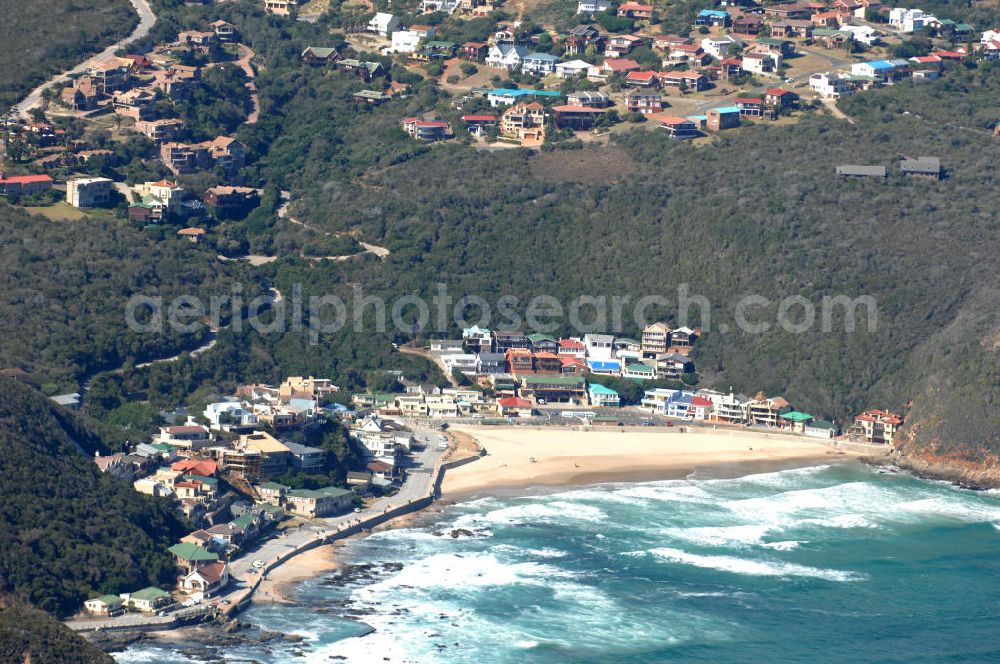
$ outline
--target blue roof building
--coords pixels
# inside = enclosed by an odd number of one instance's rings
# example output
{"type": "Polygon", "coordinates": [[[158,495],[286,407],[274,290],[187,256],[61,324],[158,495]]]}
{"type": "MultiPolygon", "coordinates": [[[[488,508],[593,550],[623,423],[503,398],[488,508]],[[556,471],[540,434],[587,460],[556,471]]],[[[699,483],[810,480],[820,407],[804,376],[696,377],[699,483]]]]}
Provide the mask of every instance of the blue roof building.
{"type": "Polygon", "coordinates": [[[608,375],[616,375],[620,374],[621,368],[621,363],[619,360],[611,359],[601,360],[591,359],[587,361],[588,367],[592,373],[608,375]]]}
{"type": "Polygon", "coordinates": [[[729,26],[731,23],[731,15],[726,11],[710,9],[703,9],[697,15],[695,23],[698,25],[710,25],[729,26]]]}

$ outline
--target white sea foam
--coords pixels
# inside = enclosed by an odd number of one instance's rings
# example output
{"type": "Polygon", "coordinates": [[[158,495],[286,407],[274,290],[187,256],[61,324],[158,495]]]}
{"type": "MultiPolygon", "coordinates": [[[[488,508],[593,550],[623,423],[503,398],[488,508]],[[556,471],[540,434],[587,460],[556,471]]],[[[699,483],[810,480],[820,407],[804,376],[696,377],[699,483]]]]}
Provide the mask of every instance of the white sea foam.
{"type": "Polygon", "coordinates": [[[560,499],[571,500],[586,500],[632,506],[640,506],[646,504],[644,500],[627,495],[616,485],[610,485],[603,488],[585,488],[557,494],[560,499]]]}
{"type": "Polygon", "coordinates": [[[455,520],[454,527],[472,528],[486,524],[494,525],[516,523],[543,522],[558,522],[570,519],[595,523],[607,520],[607,515],[599,508],[586,504],[568,501],[553,501],[549,502],[534,502],[512,506],[490,511],[484,514],[466,514],[455,520]]]}
{"type": "Polygon", "coordinates": [[[697,484],[684,481],[670,481],[641,484],[614,492],[620,497],[641,499],[645,501],[703,503],[717,500],[713,495],[697,484]]]}
{"type": "Polygon", "coordinates": [[[838,514],[827,517],[814,519],[804,519],[801,523],[828,528],[844,529],[863,528],[880,528],[879,524],[873,522],[864,516],[859,514],[847,513],[849,514],[838,514]]]}
{"type": "Polygon", "coordinates": [[[762,544],[762,539],[773,527],[769,525],[753,524],[746,525],[703,527],[675,528],[663,529],[663,533],[672,538],[685,540],[692,543],[705,546],[742,547],[762,544]]]}
{"type": "Polygon", "coordinates": [[[959,494],[955,498],[936,496],[904,502],[895,505],[894,509],[899,512],[916,515],[921,517],[934,516],[953,520],[973,523],[986,522],[994,522],[1000,520],[1000,506],[988,505],[971,501],[959,494]]]}
{"type": "Polygon", "coordinates": [[[789,576],[817,578],[839,582],[858,581],[864,579],[864,576],[853,572],[818,568],[777,561],[753,560],[729,556],[692,554],[678,549],[664,547],[651,549],[650,553],[659,558],[668,562],[752,576],[775,576],[784,577],[789,576]]]}
{"type": "Polygon", "coordinates": [[[733,489],[760,488],[779,489],[789,487],[802,487],[803,483],[815,478],[832,467],[829,463],[823,465],[811,466],[746,475],[734,478],[696,479],[697,483],[712,489],[733,489]]]}
{"type": "Polygon", "coordinates": [[[492,553],[439,553],[421,559],[405,566],[401,571],[389,578],[358,590],[367,594],[374,594],[404,586],[412,588],[464,588],[488,586],[502,586],[520,583],[531,584],[543,584],[555,578],[573,576],[569,572],[553,567],[533,562],[503,563],[492,553]]]}
{"type": "Polygon", "coordinates": [[[781,551],[787,551],[796,549],[802,543],[799,541],[790,540],[786,541],[780,541],[763,543],[762,546],[769,549],[781,551]]]}

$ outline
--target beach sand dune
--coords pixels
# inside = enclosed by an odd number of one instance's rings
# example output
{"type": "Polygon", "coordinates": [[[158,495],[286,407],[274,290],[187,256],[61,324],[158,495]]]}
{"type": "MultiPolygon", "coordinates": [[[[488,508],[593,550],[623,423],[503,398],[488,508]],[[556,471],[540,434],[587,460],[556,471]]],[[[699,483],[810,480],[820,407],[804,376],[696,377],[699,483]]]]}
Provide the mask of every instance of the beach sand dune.
{"type": "Polygon", "coordinates": [[[473,463],[446,471],[441,492],[446,498],[497,489],[520,488],[539,485],[572,485],[614,481],[647,481],[685,477],[696,469],[727,464],[751,464],[814,460],[820,462],[845,453],[819,441],[785,434],[692,427],[666,429],[621,430],[617,428],[580,430],[551,427],[488,427],[452,426],[453,430],[470,434],[486,449],[487,455],[473,463]]]}

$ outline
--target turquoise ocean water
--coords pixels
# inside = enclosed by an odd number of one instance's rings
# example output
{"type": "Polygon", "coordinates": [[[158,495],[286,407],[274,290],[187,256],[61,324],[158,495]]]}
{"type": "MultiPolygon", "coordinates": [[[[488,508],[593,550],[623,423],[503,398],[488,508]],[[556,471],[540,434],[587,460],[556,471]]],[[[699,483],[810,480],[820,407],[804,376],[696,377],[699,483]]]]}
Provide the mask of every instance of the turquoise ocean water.
{"type": "MultiPolygon", "coordinates": [[[[219,648],[215,656],[231,661],[283,662],[584,663],[736,662],[1000,662],[1000,494],[967,491],[851,463],[761,473],[734,479],[698,478],[636,484],[611,484],[524,496],[482,498],[442,509],[411,528],[383,532],[348,544],[343,550],[346,564],[374,564],[366,578],[333,575],[303,582],[297,589],[298,606],[256,606],[243,616],[261,628],[301,635],[303,642],[219,648]]],[[[163,647],[138,646],[116,656],[120,662],[187,662],[208,660],[163,647]]]]}

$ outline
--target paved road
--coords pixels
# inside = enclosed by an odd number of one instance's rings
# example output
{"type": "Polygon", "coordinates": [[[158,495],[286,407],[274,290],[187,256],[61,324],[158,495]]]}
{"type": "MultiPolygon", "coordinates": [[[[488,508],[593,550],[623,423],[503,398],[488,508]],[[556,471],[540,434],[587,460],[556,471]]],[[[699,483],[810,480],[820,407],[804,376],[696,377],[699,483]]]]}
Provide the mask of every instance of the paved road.
{"type": "MultiPolygon", "coordinates": [[[[282,203],[279,207],[276,212],[279,219],[287,219],[290,223],[295,224],[314,231],[324,236],[334,235],[340,237],[347,234],[341,233],[332,233],[312,226],[293,217],[288,214],[288,210],[290,203],[290,193],[282,190],[281,195],[282,203]]],[[[380,259],[384,259],[391,252],[388,248],[360,241],[357,242],[364,248],[365,252],[348,256],[348,258],[366,253],[370,253],[376,256],[380,259]]],[[[339,259],[342,257],[334,257],[339,259]]]]}
{"type": "Polygon", "coordinates": [[[804,55],[814,56],[823,61],[824,65],[810,67],[797,72],[786,82],[783,77],[776,76],[759,78],[767,82],[752,89],[739,91],[727,96],[700,103],[696,106],[697,114],[704,114],[709,110],[732,102],[734,98],[740,94],[747,95],[762,95],[767,88],[774,87],[793,88],[800,83],[807,83],[811,75],[818,72],[840,69],[851,64],[854,60],[826,50],[807,48],[797,45],[797,50],[804,55]]]}
{"type": "Polygon", "coordinates": [[[324,539],[357,522],[376,518],[388,511],[425,497],[431,493],[435,476],[434,469],[447,451],[437,448],[440,432],[413,425],[414,438],[424,445],[423,449],[414,451],[407,467],[408,477],[395,495],[377,500],[362,511],[325,519],[314,519],[296,530],[287,530],[281,535],[265,541],[229,563],[231,582],[229,592],[196,607],[165,616],[127,614],[113,618],[74,620],[66,622],[73,630],[85,630],[166,625],[173,623],[174,619],[189,613],[207,610],[213,606],[224,608],[241,602],[258,579],[260,573],[253,566],[254,561],[260,560],[272,563],[292,550],[318,539],[324,539]]]}
{"type": "Polygon", "coordinates": [[[146,36],[156,21],[156,17],[150,5],[148,0],[129,0],[140,17],[139,23],[133,32],[126,38],[110,46],[100,53],[81,63],[71,70],[55,76],[36,88],[23,100],[13,107],[13,113],[24,118],[29,118],[29,111],[40,106],[42,102],[42,93],[51,86],[67,82],[72,75],[81,74],[94,64],[110,57],[120,48],[126,44],[146,36]]]}
{"type": "Polygon", "coordinates": [[[332,535],[339,529],[348,527],[356,522],[379,516],[387,511],[424,497],[430,492],[434,479],[434,467],[446,452],[436,447],[439,433],[428,429],[414,428],[415,438],[424,444],[424,449],[414,451],[411,462],[407,467],[408,477],[395,495],[378,499],[360,513],[350,513],[332,518],[318,519],[295,530],[286,530],[285,534],[268,540],[230,563],[230,576],[236,581],[251,583],[256,579],[257,572],[253,567],[253,562],[259,560],[269,563],[286,554],[290,550],[304,545],[320,537],[332,535]]]}

